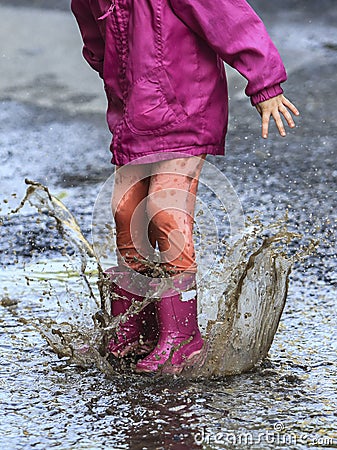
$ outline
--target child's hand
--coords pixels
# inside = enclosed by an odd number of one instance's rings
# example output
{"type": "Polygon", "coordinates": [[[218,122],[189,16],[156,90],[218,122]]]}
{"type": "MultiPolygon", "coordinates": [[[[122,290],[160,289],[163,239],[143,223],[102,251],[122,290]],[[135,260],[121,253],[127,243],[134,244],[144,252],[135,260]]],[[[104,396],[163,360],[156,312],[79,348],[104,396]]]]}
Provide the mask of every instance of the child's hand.
{"type": "Polygon", "coordinates": [[[283,115],[288,124],[290,128],[294,128],[295,124],[289,110],[295,115],[298,116],[299,112],[295,106],[285,97],[282,94],[277,96],[263,102],[257,104],[256,107],[262,118],[262,138],[268,138],[268,133],[270,117],[272,116],[275,122],[281,136],[284,137],[286,134],[284,126],[281,118],[281,114],[283,115]]]}

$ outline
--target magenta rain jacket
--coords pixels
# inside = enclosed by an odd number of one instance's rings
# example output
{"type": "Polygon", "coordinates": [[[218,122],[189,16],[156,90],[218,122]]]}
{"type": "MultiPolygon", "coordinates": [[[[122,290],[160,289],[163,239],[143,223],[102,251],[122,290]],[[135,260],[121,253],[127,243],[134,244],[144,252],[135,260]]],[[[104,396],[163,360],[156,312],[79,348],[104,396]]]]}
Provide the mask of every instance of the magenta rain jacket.
{"type": "Polygon", "coordinates": [[[228,116],[227,85],[223,61],[238,70],[248,81],[245,92],[250,97],[253,105],[283,92],[280,83],[286,81],[286,73],[281,59],[262,22],[245,0],[117,0],[113,3],[107,0],[72,0],[71,6],[78,23],[84,41],[83,56],[103,79],[108,100],[107,121],[113,136],[111,145],[112,163],[122,165],[147,155],[146,162],[162,159],[164,152],[178,152],[187,156],[205,154],[223,155],[228,116]]]}

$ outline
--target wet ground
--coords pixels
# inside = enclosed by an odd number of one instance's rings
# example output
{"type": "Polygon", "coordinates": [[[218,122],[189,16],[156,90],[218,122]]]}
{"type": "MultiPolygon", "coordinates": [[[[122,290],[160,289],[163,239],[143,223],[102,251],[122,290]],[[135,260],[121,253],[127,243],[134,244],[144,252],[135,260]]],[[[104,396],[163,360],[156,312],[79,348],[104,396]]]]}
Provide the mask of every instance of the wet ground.
{"type": "Polygon", "coordinates": [[[25,191],[24,177],[44,183],[61,198],[76,216],[85,234],[90,238],[92,207],[103,183],[112,172],[108,147],[110,138],[105,123],[104,113],[105,105],[100,82],[81,59],[78,31],[68,10],[68,2],[33,2],[30,9],[20,8],[26,1],[0,1],[1,85],[0,94],[1,211],[3,224],[0,228],[1,270],[0,274],[2,305],[0,311],[1,330],[0,425],[2,445],[10,449],[29,448],[95,449],[106,448],[157,449],[224,448],[337,448],[336,275],[336,139],[337,121],[335,112],[336,72],[337,68],[336,7],[334,1],[316,2],[287,1],[288,10],[255,1],[286,63],[290,80],[285,85],[286,94],[302,111],[296,127],[285,139],[278,138],[274,128],[267,143],[259,137],[259,117],[242,93],[244,82],[230,70],[231,115],[226,158],[210,158],[228,177],[239,196],[246,215],[260,214],[265,223],[289,211],[290,228],[320,240],[317,253],[294,268],[286,307],[268,359],[261,367],[251,373],[220,380],[193,382],[179,379],[155,381],[137,376],[117,376],[108,379],[96,369],[84,370],[58,359],[33,326],[39,318],[66,319],[68,305],[82,295],[75,276],[68,279],[58,268],[51,291],[48,281],[37,284],[25,278],[33,266],[46,258],[58,267],[64,262],[59,252],[64,246],[54,229],[52,220],[41,220],[32,209],[6,219],[6,213],[19,202],[25,191]]]}

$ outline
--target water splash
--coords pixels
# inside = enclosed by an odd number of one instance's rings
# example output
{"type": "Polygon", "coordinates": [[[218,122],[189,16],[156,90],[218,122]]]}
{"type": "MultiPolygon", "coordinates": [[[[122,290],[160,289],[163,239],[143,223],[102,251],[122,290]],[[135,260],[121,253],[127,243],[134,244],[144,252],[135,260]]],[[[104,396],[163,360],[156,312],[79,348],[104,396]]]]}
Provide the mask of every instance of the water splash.
{"type": "MultiPolygon", "coordinates": [[[[202,367],[196,367],[188,369],[188,375],[204,377],[230,375],[241,373],[249,370],[266,357],[274,338],[286,302],[290,272],[295,262],[299,261],[313,252],[317,245],[317,241],[311,241],[307,246],[291,252],[291,243],[301,238],[300,234],[288,231],[285,219],[267,226],[255,219],[255,224],[247,227],[242,237],[235,242],[228,250],[215,274],[217,295],[217,314],[215,320],[209,320],[207,325],[206,338],[209,345],[205,361],[202,367]]],[[[207,296],[207,291],[202,296],[207,296]]]]}
{"type": "MultiPolygon", "coordinates": [[[[301,247],[297,245],[301,235],[287,230],[287,218],[266,226],[256,218],[250,219],[241,237],[228,245],[226,253],[212,270],[209,277],[199,285],[199,299],[200,317],[208,344],[205,348],[203,363],[185,368],[182,375],[189,378],[207,377],[217,377],[241,373],[249,370],[266,357],[277,329],[287,297],[289,275],[294,264],[313,252],[318,244],[312,240],[308,245],[301,247]]],[[[108,314],[109,306],[109,287],[101,266],[92,246],[83,235],[75,218],[62,202],[50,193],[47,187],[35,182],[26,180],[28,186],[26,194],[19,207],[12,212],[17,213],[28,203],[39,212],[55,219],[57,228],[63,239],[75,249],[76,255],[69,258],[76,269],[74,273],[81,277],[95,306],[91,311],[92,324],[82,324],[79,317],[75,323],[50,319],[40,319],[35,326],[59,356],[67,358],[71,362],[83,366],[94,365],[107,374],[112,374],[119,370],[132,372],[133,360],[116,365],[116,361],[109,359],[105,351],[107,341],[112,337],[120,321],[126,320],[127,314],[114,319],[108,314]],[[98,267],[95,273],[99,291],[99,301],[95,295],[93,285],[86,272],[90,260],[98,267]]],[[[152,300],[146,297],[143,303],[133,305],[130,313],[137,312],[152,300]]]]}
{"type": "MultiPolygon", "coordinates": [[[[55,219],[57,229],[63,239],[76,249],[80,264],[77,268],[78,272],[85,282],[89,290],[91,297],[95,299],[90,283],[87,278],[85,272],[88,262],[88,258],[95,258],[94,250],[91,245],[83,235],[79,226],[75,218],[71,213],[59,199],[51,194],[46,186],[36,182],[26,179],[25,182],[28,186],[26,193],[19,206],[11,212],[16,214],[28,203],[37,210],[40,215],[46,215],[55,219]]],[[[97,267],[100,274],[103,271],[97,259],[97,267]]],[[[72,258],[72,266],[76,265],[77,258],[72,258]]]]}

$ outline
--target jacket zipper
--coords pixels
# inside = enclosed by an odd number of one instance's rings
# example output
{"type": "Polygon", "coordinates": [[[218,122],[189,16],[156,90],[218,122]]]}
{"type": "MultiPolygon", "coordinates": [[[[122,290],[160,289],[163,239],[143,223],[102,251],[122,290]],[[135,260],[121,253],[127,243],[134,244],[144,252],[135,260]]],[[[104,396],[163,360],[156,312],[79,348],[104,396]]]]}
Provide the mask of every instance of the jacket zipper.
{"type": "Polygon", "coordinates": [[[103,20],[107,18],[114,10],[115,6],[115,4],[116,3],[112,2],[109,8],[102,16],[98,17],[97,21],[98,20],[103,20]]]}

